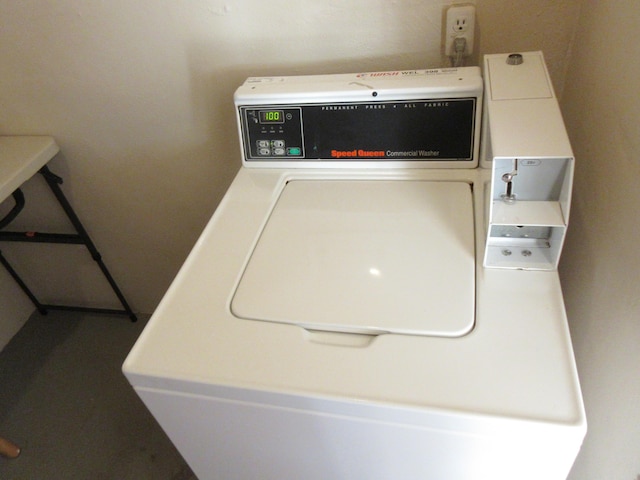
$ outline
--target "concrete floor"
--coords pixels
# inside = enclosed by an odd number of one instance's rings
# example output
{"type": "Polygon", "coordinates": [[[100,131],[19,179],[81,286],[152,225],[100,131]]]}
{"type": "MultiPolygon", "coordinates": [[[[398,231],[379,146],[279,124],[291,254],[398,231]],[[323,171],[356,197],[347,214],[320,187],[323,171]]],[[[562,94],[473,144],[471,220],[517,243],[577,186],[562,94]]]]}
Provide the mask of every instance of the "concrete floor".
{"type": "Polygon", "coordinates": [[[0,436],[11,440],[22,448],[21,456],[12,460],[0,458],[0,478],[5,480],[56,479],[129,480],[195,480],[195,476],[133,391],[121,372],[121,364],[145,325],[147,317],[132,323],[126,317],[56,312],[44,316],[34,313],[25,325],[0,354],[0,436]]]}

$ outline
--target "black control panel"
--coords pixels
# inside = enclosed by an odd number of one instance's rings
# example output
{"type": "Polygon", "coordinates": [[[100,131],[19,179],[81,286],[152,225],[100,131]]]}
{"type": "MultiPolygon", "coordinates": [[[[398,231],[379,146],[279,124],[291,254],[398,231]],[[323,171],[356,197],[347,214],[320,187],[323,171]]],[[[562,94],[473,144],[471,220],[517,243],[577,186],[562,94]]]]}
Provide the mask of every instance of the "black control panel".
{"type": "Polygon", "coordinates": [[[304,158],[303,132],[302,125],[302,107],[240,107],[245,145],[245,155],[248,160],[298,159],[304,158]]]}
{"type": "Polygon", "coordinates": [[[430,161],[470,161],[473,157],[477,97],[466,98],[434,99],[367,103],[363,102],[299,105],[239,106],[241,123],[246,161],[405,161],[409,160],[430,161]]]}

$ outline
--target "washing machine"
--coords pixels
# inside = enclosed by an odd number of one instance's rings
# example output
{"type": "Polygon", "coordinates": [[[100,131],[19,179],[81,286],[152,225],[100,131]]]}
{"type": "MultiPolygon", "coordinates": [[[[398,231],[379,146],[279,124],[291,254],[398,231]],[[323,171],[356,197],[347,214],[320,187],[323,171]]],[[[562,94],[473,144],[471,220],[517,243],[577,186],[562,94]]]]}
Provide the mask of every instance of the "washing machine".
{"type": "Polygon", "coordinates": [[[123,372],[200,480],[565,479],[585,437],[586,421],[557,269],[568,220],[574,159],[541,52],[486,56],[482,75],[479,67],[311,76],[249,78],[235,93],[235,111],[243,166],[123,365],[123,372]]]}

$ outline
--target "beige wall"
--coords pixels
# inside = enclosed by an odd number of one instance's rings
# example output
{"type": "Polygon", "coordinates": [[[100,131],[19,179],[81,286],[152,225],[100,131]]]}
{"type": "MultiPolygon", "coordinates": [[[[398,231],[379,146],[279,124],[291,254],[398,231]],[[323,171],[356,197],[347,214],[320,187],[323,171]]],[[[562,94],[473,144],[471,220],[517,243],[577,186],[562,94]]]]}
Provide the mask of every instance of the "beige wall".
{"type": "MultiPolygon", "coordinates": [[[[287,1],[144,0],[135,2],[71,1],[45,2],[0,0],[0,134],[51,134],[59,141],[63,154],[50,165],[66,177],[65,188],[135,311],[152,312],[240,165],[231,97],[235,88],[247,75],[359,71],[439,66],[442,10],[449,2],[407,0],[287,1]]],[[[547,0],[531,7],[527,1],[485,0],[478,5],[480,50],[545,48],[557,87],[563,84],[562,61],[568,49],[567,32],[572,31],[571,14],[578,1],[568,2],[569,7],[557,8],[547,0]],[[554,24],[563,35],[526,38],[540,25],[554,24]]],[[[114,302],[108,294],[96,296],[87,277],[91,261],[85,259],[79,267],[76,260],[58,264],[66,276],[62,283],[55,268],[44,273],[27,263],[24,268],[33,275],[29,282],[48,299],[81,297],[82,303],[114,302]]],[[[16,258],[24,255],[11,245],[2,247],[16,258]]],[[[51,256],[67,256],[59,246],[51,256]]]]}
{"type": "Polygon", "coordinates": [[[640,238],[640,189],[637,182],[640,177],[640,63],[640,36],[633,33],[640,22],[640,4],[635,0],[600,1],[584,0],[578,32],[569,65],[562,108],[577,160],[571,224],[561,266],[561,275],[590,430],[571,476],[571,480],[622,479],[635,480],[640,473],[640,280],[640,254],[634,246],[635,239],[640,238]]]}
{"type": "MultiPolygon", "coordinates": [[[[283,1],[150,0],[105,2],[101,0],[47,2],[0,0],[0,134],[52,134],[64,152],[51,163],[52,168],[66,177],[64,187],[135,311],[152,312],[235,174],[239,167],[238,144],[232,99],[233,91],[249,75],[281,74],[426,67],[438,65],[442,1],[283,1]]],[[[24,263],[32,285],[48,299],[81,297],[80,303],[91,303],[96,296],[86,277],[91,261],[58,263],[64,279],[52,268],[43,273],[14,251],[20,247],[6,244],[2,250],[24,263]]],[[[64,247],[55,247],[53,257],[67,255],[64,247]]],[[[113,298],[100,295],[112,307],[113,298]]],[[[11,294],[3,289],[0,298],[11,294]]]]}
{"type": "Polygon", "coordinates": [[[29,313],[33,310],[33,306],[27,298],[19,289],[8,273],[0,266],[0,292],[2,292],[0,298],[0,351],[11,338],[15,335],[25,322],[29,313]]]}

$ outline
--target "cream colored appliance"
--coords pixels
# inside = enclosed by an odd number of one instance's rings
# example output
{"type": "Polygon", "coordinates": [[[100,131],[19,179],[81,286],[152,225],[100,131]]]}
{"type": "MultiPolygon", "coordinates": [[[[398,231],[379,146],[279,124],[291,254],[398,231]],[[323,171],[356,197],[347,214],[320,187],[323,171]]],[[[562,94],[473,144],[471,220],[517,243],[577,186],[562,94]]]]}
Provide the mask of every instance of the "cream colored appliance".
{"type": "Polygon", "coordinates": [[[565,479],[585,436],[586,422],[556,265],[568,219],[573,157],[541,53],[498,55],[485,58],[484,84],[478,67],[302,77],[249,78],[234,94],[243,166],[122,368],[128,379],[200,479],[218,480],[565,479]]]}

